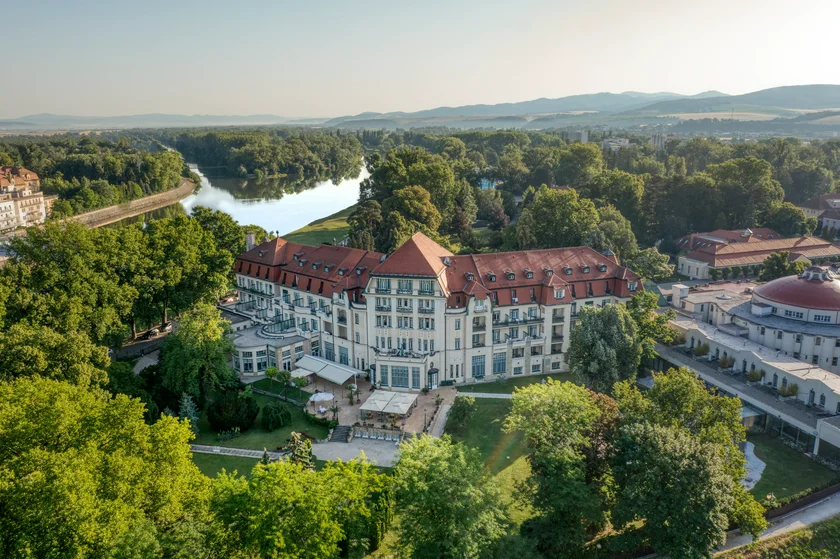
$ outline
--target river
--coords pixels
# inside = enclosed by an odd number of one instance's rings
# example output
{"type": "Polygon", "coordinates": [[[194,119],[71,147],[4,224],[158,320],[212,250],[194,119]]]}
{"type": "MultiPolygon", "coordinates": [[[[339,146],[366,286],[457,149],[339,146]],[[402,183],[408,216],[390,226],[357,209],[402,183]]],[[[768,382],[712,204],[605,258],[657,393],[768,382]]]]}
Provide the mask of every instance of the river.
{"type": "Polygon", "coordinates": [[[230,214],[240,225],[258,225],[269,231],[277,231],[281,236],[294,231],[314,221],[338,212],[358,202],[360,182],[370,175],[363,166],[360,174],[357,178],[341,180],[337,185],[329,181],[318,182],[312,187],[285,184],[282,180],[272,179],[260,181],[226,177],[209,177],[202,172],[200,167],[190,164],[190,168],[201,177],[201,187],[198,192],[187,197],[179,203],[124,220],[118,223],[142,222],[179,213],[188,213],[196,206],[203,206],[230,214]]]}

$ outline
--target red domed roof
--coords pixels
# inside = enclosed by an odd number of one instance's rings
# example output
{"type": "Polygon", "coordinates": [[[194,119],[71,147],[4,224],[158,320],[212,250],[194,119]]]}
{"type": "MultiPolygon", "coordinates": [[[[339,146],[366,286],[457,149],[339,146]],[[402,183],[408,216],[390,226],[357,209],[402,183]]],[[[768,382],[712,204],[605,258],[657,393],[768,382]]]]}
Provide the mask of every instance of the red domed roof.
{"type": "Polygon", "coordinates": [[[754,295],[776,303],[797,307],[821,310],[840,311],[840,279],[831,272],[819,267],[814,267],[807,268],[800,276],[787,276],[769,282],[755,289],[754,295]]]}

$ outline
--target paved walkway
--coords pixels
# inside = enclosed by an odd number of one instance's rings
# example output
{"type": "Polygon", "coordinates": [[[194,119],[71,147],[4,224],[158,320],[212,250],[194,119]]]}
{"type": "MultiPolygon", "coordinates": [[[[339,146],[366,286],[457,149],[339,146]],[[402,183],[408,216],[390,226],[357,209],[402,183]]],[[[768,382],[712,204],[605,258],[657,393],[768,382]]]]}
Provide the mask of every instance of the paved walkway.
{"type": "MultiPolygon", "coordinates": [[[[195,453],[210,454],[244,457],[260,459],[263,455],[263,451],[248,449],[237,448],[205,445],[191,444],[191,451],[195,453]]],[[[268,453],[270,458],[276,460],[286,455],[283,453],[269,451],[268,453]]]]}
{"type": "Polygon", "coordinates": [[[345,462],[358,457],[360,453],[364,453],[366,459],[370,462],[379,466],[393,467],[398,460],[398,445],[393,442],[355,438],[351,443],[331,442],[316,444],[312,446],[313,455],[320,460],[334,461],[340,459],[345,462]]]}
{"type": "Polygon", "coordinates": [[[452,406],[451,404],[442,404],[438,414],[430,429],[430,434],[432,437],[439,438],[443,435],[447,419],[452,406]]]}
{"type": "Polygon", "coordinates": [[[472,392],[458,392],[457,396],[471,396],[476,398],[497,399],[512,399],[512,394],[506,393],[494,393],[472,392]]]}
{"type": "MultiPolygon", "coordinates": [[[[792,531],[801,529],[840,514],[840,494],[836,494],[809,506],[791,513],[783,517],[774,520],[770,526],[760,536],[761,540],[769,539],[792,531]]],[[[752,543],[752,537],[735,533],[730,535],[724,547],[720,549],[718,553],[731,550],[752,543]]]]}
{"type": "Polygon", "coordinates": [[[159,360],[159,350],[156,350],[148,354],[141,356],[137,361],[133,369],[134,374],[138,374],[148,367],[157,364],[159,360]]]}

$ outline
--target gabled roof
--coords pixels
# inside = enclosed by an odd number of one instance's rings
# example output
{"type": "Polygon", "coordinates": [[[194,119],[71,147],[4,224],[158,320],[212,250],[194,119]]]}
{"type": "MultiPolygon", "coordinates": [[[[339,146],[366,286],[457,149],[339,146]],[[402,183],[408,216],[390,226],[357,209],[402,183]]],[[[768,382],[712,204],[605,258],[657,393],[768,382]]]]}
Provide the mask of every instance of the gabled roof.
{"type": "Polygon", "coordinates": [[[799,237],[778,239],[749,243],[719,244],[701,247],[687,254],[687,258],[694,260],[708,263],[713,267],[737,265],[741,266],[761,263],[768,256],[774,252],[790,252],[791,256],[800,255],[810,258],[840,255],[840,245],[835,244],[818,237],[799,237]]]}
{"type": "Polygon", "coordinates": [[[386,275],[424,277],[436,278],[445,269],[444,258],[453,256],[453,254],[427,237],[423,233],[417,232],[395,251],[387,257],[385,261],[374,270],[374,275],[386,275]]]}
{"type": "Polygon", "coordinates": [[[831,200],[840,200],[840,194],[836,193],[831,194],[823,194],[809,199],[799,204],[798,207],[816,210],[825,210],[834,207],[828,202],[831,200]]]}

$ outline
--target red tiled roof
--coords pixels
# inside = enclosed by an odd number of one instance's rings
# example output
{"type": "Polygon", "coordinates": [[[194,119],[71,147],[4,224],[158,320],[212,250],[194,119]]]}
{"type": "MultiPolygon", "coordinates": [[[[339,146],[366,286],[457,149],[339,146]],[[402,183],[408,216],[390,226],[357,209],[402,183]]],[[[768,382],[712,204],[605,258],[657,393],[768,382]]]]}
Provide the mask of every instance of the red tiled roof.
{"type": "Polygon", "coordinates": [[[784,251],[790,252],[792,257],[799,255],[809,258],[836,256],[840,255],[840,245],[835,244],[818,237],[799,237],[778,239],[748,243],[718,244],[699,248],[686,255],[689,259],[706,262],[713,267],[753,265],[763,262],[771,253],[784,251]]]}
{"type": "Polygon", "coordinates": [[[799,204],[798,207],[816,210],[824,210],[829,209],[833,206],[829,205],[829,200],[840,200],[840,194],[823,194],[809,199],[799,204]]]}
{"type": "Polygon", "coordinates": [[[753,229],[730,230],[718,229],[710,232],[694,233],[681,238],[677,242],[678,248],[685,250],[694,250],[712,245],[738,243],[752,243],[767,240],[784,238],[783,236],[769,228],[755,228],[753,229]]]}
{"type": "Polygon", "coordinates": [[[39,179],[37,174],[25,168],[16,166],[0,166],[0,187],[17,186],[26,186],[28,181],[38,181],[39,179]]]}
{"type": "Polygon", "coordinates": [[[366,284],[371,269],[379,264],[382,254],[343,246],[321,245],[316,247],[289,242],[281,238],[276,238],[263,243],[240,256],[234,264],[234,271],[252,277],[268,280],[284,286],[296,285],[298,289],[330,297],[335,290],[350,290],[363,288],[366,284]]]}
{"type": "Polygon", "coordinates": [[[443,260],[446,257],[453,257],[452,253],[436,243],[423,234],[418,232],[390,255],[376,270],[377,275],[399,275],[419,277],[437,277],[445,267],[443,260]]]}
{"type": "Polygon", "coordinates": [[[831,273],[819,267],[812,267],[807,269],[799,276],[794,275],[776,279],[756,288],[754,294],[760,297],[776,303],[798,307],[812,309],[835,311],[840,311],[840,280],[831,273]]]}

